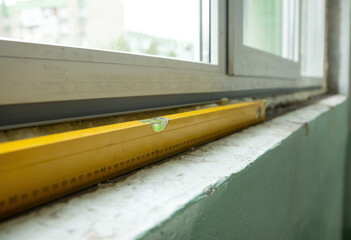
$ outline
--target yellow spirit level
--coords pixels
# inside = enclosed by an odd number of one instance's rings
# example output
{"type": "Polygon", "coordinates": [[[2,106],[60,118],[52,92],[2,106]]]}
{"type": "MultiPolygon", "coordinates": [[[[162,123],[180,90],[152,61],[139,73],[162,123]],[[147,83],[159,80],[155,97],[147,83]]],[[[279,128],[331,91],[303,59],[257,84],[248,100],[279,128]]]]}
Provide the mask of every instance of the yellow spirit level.
{"type": "Polygon", "coordinates": [[[261,100],[217,107],[171,115],[163,116],[158,118],[114,124],[110,125],[15,141],[0,144],[0,218],[4,218],[19,212],[60,197],[130,171],[220,137],[247,126],[263,121],[265,117],[265,101],[261,100]]]}

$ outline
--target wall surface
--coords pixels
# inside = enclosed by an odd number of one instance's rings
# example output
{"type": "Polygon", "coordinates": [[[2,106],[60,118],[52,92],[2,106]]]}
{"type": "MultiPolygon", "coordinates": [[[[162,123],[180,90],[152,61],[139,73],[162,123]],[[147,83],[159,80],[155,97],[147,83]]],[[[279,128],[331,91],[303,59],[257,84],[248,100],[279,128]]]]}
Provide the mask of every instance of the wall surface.
{"type": "Polygon", "coordinates": [[[334,240],[341,239],[342,221],[343,173],[347,134],[347,104],[345,96],[337,95],[326,99],[192,150],[101,186],[99,189],[39,208],[0,224],[0,239],[60,239],[257,239],[327,239],[334,240]]]}
{"type": "MultiPolygon", "coordinates": [[[[327,57],[328,61],[327,68],[328,72],[327,73],[328,89],[330,92],[341,93],[345,95],[349,95],[351,91],[350,77],[351,63],[350,59],[351,53],[350,43],[351,39],[351,0],[327,0],[327,57]]],[[[346,240],[351,239],[351,107],[351,101],[349,96],[348,102],[349,136],[344,171],[344,208],[343,213],[344,217],[343,224],[344,229],[342,238],[346,240]]]]}
{"type": "Polygon", "coordinates": [[[349,81],[350,63],[350,30],[351,24],[350,20],[351,4],[350,0],[327,0],[327,26],[326,33],[327,37],[326,41],[327,47],[327,57],[326,55],[327,63],[327,82],[328,90],[335,93],[348,94],[350,86],[349,81]]]}
{"type": "MultiPolygon", "coordinates": [[[[344,218],[343,227],[343,240],[347,240],[351,239],[351,132],[349,128],[346,155],[344,173],[344,207],[343,214],[344,218]]],[[[349,127],[350,129],[350,125],[349,123],[349,127]]],[[[350,107],[349,110],[350,112],[350,107]]]]}

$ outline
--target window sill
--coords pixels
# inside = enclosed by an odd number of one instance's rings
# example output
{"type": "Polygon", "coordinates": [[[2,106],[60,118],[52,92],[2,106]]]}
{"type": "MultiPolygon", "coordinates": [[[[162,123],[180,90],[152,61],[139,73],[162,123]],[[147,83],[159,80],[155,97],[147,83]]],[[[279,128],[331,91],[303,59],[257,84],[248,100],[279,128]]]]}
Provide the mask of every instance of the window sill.
{"type": "MultiPolygon", "coordinates": [[[[327,180],[331,176],[334,185],[322,185],[329,189],[338,189],[343,175],[335,179],[339,168],[327,165],[341,161],[339,156],[346,147],[340,143],[346,137],[347,131],[343,128],[347,126],[346,96],[336,95],[303,108],[192,150],[118,179],[115,183],[103,184],[96,190],[39,208],[0,224],[0,238],[7,239],[91,239],[171,238],[198,237],[205,236],[209,238],[216,230],[229,235],[227,228],[231,226],[231,230],[246,237],[254,233],[258,234],[261,228],[245,233],[245,229],[251,229],[267,211],[271,216],[264,225],[284,222],[287,216],[296,216],[300,218],[307,200],[299,198],[306,195],[317,200],[317,195],[313,191],[316,177],[312,174],[317,172],[322,180],[327,180]],[[296,213],[290,213],[287,206],[296,206],[296,213]],[[295,156],[284,156],[293,146],[297,148],[290,154],[295,156]],[[296,189],[307,179],[305,190],[296,189]],[[294,205],[292,198],[301,202],[301,211],[298,205],[294,205]],[[228,214],[232,216],[231,220],[221,218],[228,214]],[[323,140],[321,133],[330,134],[323,140]],[[262,175],[251,176],[260,170],[262,175]],[[330,161],[324,161],[323,156],[327,156],[330,161]],[[313,147],[318,153],[309,152],[313,147]],[[206,226],[212,220],[212,228],[206,226]],[[258,208],[250,211],[249,206],[258,208]],[[309,169],[317,163],[316,169],[309,169]],[[278,208],[279,216],[273,210],[278,208]],[[283,168],[277,169],[285,162],[283,168]],[[330,149],[322,148],[329,145],[330,149]],[[217,224],[222,226],[217,230],[217,224]]],[[[328,194],[326,199],[319,199],[322,203],[333,197],[333,204],[328,204],[338,215],[341,207],[338,202],[339,194],[328,194]]],[[[334,219],[332,215],[325,215],[330,221],[334,219]]],[[[280,228],[270,230],[272,234],[280,228]]]]}

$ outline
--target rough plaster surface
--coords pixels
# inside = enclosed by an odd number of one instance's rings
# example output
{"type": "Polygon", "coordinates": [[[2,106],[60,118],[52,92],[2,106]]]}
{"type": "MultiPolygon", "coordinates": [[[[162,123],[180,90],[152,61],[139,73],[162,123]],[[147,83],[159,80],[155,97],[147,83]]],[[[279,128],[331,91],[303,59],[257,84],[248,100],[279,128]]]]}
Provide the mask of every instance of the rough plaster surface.
{"type": "MultiPolygon", "coordinates": [[[[297,134],[298,140],[293,139],[297,145],[299,140],[314,132],[316,119],[322,118],[346,101],[345,96],[337,95],[326,99],[314,104],[213,142],[137,172],[114,183],[107,184],[95,191],[83,194],[61,202],[45,206],[0,224],[0,239],[128,239],[142,238],[149,239],[188,239],[194,237],[210,238],[211,228],[207,228],[208,220],[218,212],[225,216],[227,209],[221,207],[221,199],[225,207],[225,193],[235,181],[238,192],[232,193],[240,199],[240,195],[249,192],[254,185],[240,185],[241,174],[250,174],[260,167],[252,168],[263,155],[269,160],[269,155],[281,146],[284,141],[297,134]],[[210,200],[214,201],[215,207],[209,208],[204,207],[210,200]],[[205,201],[204,204],[196,204],[205,201]],[[206,216],[208,210],[210,215],[206,216]]],[[[240,218],[235,220],[238,225],[250,222],[250,230],[246,234],[255,233],[255,229],[262,223],[269,222],[270,215],[265,218],[255,217],[251,219],[249,215],[245,215],[245,208],[235,205],[234,199],[232,204],[239,208],[237,213],[240,218]],[[250,219],[258,220],[256,226],[250,219]]],[[[269,226],[272,228],[277,227],[280,234],[285,233],[284,227],[294,224],[307,225],[300,219],[291,218],[284,226],[269,226]]],[[[267,176],[250,176],[261,185],[267,176]]],[[[252,202],[261,195],[250,195],[243,201],[252,202]]],[[[273,210],[274,218],[278,223],[283,216],[273,210]]],[[[332,209],[338,216],[338,196],[332,205],[337,207],[332,209]]],[[[270,239],[271,235],[259,235],[254,239],[270,239]]],[[[229,233],[223,227],[222,237],[227,238],[229,233]]],[[[328,171],[317,172],[317,176],[324,176],[328,171]]],[[[272,184],[272,195],[283,190],[279,188],[276,192],[272,184]]],[[[212,221],[212,226],[223,225],[227,225],[212,221]]],[[[243,232],[238,229],[238,234],[243,237],[247,236],[243,232]]],[[[267,175],[269,172],[269,164],[265,164],[267,175]]],[[[266,206],[271,211],[276,206],[266,206]]],[[[290,173],[282,171],[281,176],[290,173]]],[[[300,187],[304,182],[297,182],[300,187]]],[[[314,211],[323,212],[320,208],[314,211]]],[[[335,234],[324,239],[332,238],[335,234]]],[[[300,211],[305,209],[294,209],[300,211]]],[[[285,235],[274,235],[281,237],[285,235]]]]}

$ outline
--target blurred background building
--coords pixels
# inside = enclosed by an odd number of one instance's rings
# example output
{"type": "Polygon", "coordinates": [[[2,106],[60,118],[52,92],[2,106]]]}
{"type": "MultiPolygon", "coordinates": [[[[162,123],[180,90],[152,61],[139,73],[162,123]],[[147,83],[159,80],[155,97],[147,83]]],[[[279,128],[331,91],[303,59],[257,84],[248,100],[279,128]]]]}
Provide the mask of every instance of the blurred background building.
{"type": "MultiPolygon", "coordinates": [[[[0,37],[32,42],[65,45],[79,47],[83,47],[130,52],[178,58],[186,60],[194,60],[194,42],[156,36],[148,33],[147,31],[139,32],[132,31],[125,28],[125,15],[124,8],[125,4],[133,4],[138,8],[137,1],[131,2],[120,0],[104,0],[102,5],[99,0],[15,0],[0,0],[1,7],[0,16],[0,37]]],[[[143,21],[143,19],[135,15],[135,21],[143,21]]]]}

